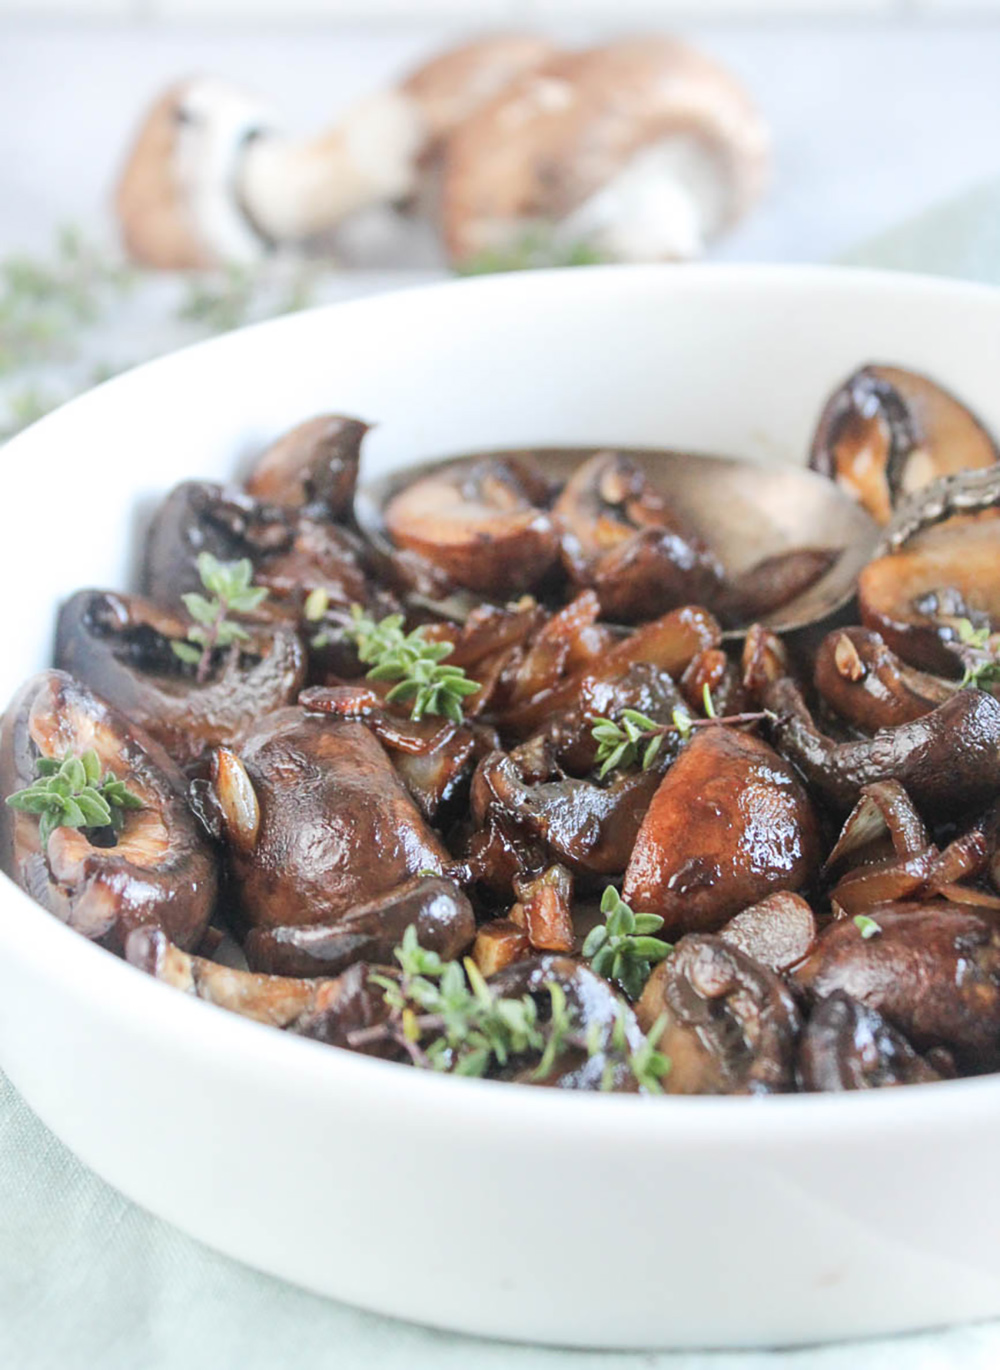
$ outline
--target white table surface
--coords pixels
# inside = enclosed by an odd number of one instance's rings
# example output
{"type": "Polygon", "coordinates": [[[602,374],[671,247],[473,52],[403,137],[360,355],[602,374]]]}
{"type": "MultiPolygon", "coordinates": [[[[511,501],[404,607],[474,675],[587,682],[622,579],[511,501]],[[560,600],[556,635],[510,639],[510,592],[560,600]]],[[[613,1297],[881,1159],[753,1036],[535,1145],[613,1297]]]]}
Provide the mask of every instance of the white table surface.
{"type": "MultiPolygon", "coordinates": [[[[730,63],[753,87],[773,123],[777,147],[777,179],[767,204],[716,253],[732,260],[822,260],[997,171],[1000,163],[1000,25],[771,24],[756,27],[733,25],[688,29],[688,35],[730,63]]],[[[58,221],[102,225],[106,192],[136,113],[159,87],[188,72],[217,71],[269,93],[294,127],[314,128],[352,98],[379,84],[449,36],[440,29],[298,29],[92,26],[83,28],[6,23],[0,35],[0,253],[16,248],[44,251],[58,221]]],[[[740,1355],[584,1355],[516,1350],[418,1331],[343,1309],[338,1313],[344,1368],[438,1367],[585,1367],[590,1370],[647,1366],[671,1370],[995,1370],[1000,1363],[1000,1328],[988,1326],[840,1348],[740,1355]]],[[[242,1273],[229,1262],[219,1262],[212,1286],[221,1317],[239,1317],[242,1273]]],[[[314,1300],[288,1291],[287,1317],[309,1319],[314,1300]]],[[[21,1360],[10,1370],[37,1370],[21,1360]]]]}

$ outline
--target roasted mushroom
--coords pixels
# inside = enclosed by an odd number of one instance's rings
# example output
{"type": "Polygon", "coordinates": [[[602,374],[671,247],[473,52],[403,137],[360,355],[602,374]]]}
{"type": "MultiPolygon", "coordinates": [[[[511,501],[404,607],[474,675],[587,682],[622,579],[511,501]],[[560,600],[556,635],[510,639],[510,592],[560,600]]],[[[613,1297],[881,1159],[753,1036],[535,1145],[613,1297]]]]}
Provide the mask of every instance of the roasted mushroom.
{"type": "Polygon", "coordinates": [[[238,761],[216,779],[216,793],[228,819],[225,830],[235,891],[241,914],[252,926],[267,928],[330,924],[422,873],[440,874],[449,855],[424,821],[378,741],[364,725],[314,715],[297,708],[285,708],[263,717],[241,745],[238,761]],[[246,801],[247,786],[254,803],[246,801]]]}
{"type": "Polygon", "coordinates": [[[500,599],[533,588],[553,565],[558,553],[558,538],[550,515],[543,509],[549,493],[539,478],[513,459],[482,458],[448,464],[408,484],[391,499],[384,510],[385,529],[396,546],[413,551],[445,573],[454,584],[500,599]]]}
{"type": "Polygon", "coordinates": [[[811,466],[834,479],[858,499],[879,523],[886,524],[900,498],[924,487],[937,478],[963,470],[991,466],[1000,456],[993,438],[976,417],[950,393],[922,374],[891,366],[868,365],[851,375],[827,401],[812,443],[811,466]]]}
{"type": "Polygon", "coordinates": [[[878,731],[868,740],[837,742],[822,733],[813,720],[795,683],[787,677],[769,684],[763,692],[764,701],[776,718],[771,731],[776,748],[799,770],[810,787],[841,813],[852,808],[863,787],[877,781],[895,780],[902,784],[922,814],[944,817],[985,805],[1000,791],[1000,700],[980,690],[960,690],[932,712],[905,724],[878,731]]]}
{"type": "Polygon", "coordinates": [[[602,451],[580,465],[567,482],[551,513],[560,533],[563,560],[575,585],[596,589],[604,615],[623,623],[662,614],[685,603],[711,603],[717,597],[723,576],[722,567],[707,547],[677,518],[651,484],[644,472],[624,454],[602,451]]]}
{"type": "Polygon", "coordinates": [[[253,630],[248,641],[234,649],[217,649],[212,674],[202,685],[192,667],[184,664],[172,650],[173,643],[184,642],[189,626],[181,617],[139,597],[94,590],[77,592],[60,610],[56,633],[55,664],[91,687],[156,739],[181,767],[197,762],[217,745],[236,745],[260,717],[295,700],[304,680],[307,660],[298,635],[289,627],[253,630]]]}
{"type": "Polygon", "coordinates": [[[434,876],[416,876],[374,900],[354,906],[334,923],[322,924],[259,927],[251,930],[243,946],[252,969],[283,976],[336,975],[354,962],[391,963],[394,948],[399,945],[408,926],[415,927],[421,947],[438,953],[445,960],[453,960],[468,949],[475,935],[475,922],[471,905],[464,894],[453,882],[434,876]]]}
{"type": "Polygon", "coordinates": [[[256,459],[246,483],[247,492],[256,499],[269,504],[300,509],[307,508],[318,516],[336,520],[350,513],[357,480],[361,443],[370,426],[357,419],[336,415],[320,415],[297,426],[281,436],[256,459]]]}
{"type": "Polygon", "coordinates": [[[937,1081],[941,1078],[938,1072],[914,1050],[910,1043],[874,1009],[853,999],[842,991],[836,991],[820,1002],[812,1013],[802,1034],[798,1065],[801,1087],[807,1091],[833,1092],[937,1081]]]}
{"type": "Polygon", "coordinates": [[[626,872],[622,895],[637,912],[653,913],[665,918],[664,936],[717,929],[735,913],[777,890],[797,890],[808,882],[819,866],[819,830],[812,803],[791,767],[760,738],[719,724],[699,731],[664,776],[642,822],[626,872]]]}
{"type": "Polygon", "coordinates": [[[786,891],[779,891],[735,915],[719,931],[720,938],[744,953],[761,965],[780,975],[804,959],[813,948],[817,935],[817,922],[810,905],[799,895],[786,891]]]}
{"type": "Polygon", "coordinates": [[[185,779],[163,749],[145,731],[64,672],[48,671],[30,679],[10,704],[0,728],[0,793],[5,799],[33,783],[39,758],[57,759],[95,750],[103,771],[125,782],[142,806],[122,811],[120,828],[57,827],[42,845],[38,816],[0,805],[0,867],[58,919],[119,954],[130,930],[141,927],[159,928],[180,947],[193,947],[199,943],[215,904],[217,881],[215,858],[188,805],[185,779]]]}
{"type": "Polygon", "coordinates": [[[892,652],[878,633],[861,627],[846,627],[829,633],[817,651],[814,664],[814,683],[823,700],[845,721],[869,732],[913,721],[930,713],[954,693],[958,683],[921,672],[909,666],[892,652]]]}
{"type": "Polygon", "coordinates": [[[656,967],[636,1008],[639,1025],[648,1033],[663,1014],[667,1021],[657,1044],[672,1062],[664,1087],[672,1094],[770,1094],[794,1089],[795,1057],[800,1020],[793,996],[778,976],[717,936],[689,934],[678,943],[673,953],[656,967]]]}
{"type": "Polygon", "coordinates": [[[1000,1068],[1000,926],[995,918],[971,906],[934,900],[926,904],[898,903],[875,910],[875,935],[863,936],[852,919],[835,922],[826,929],[811,956],[794,972],[797,985],[818,1000],[840,991],[880,1013],[921,1052],[940,1046],[950,1049],[964,1071],[977,1072],[1000,1068]]]}

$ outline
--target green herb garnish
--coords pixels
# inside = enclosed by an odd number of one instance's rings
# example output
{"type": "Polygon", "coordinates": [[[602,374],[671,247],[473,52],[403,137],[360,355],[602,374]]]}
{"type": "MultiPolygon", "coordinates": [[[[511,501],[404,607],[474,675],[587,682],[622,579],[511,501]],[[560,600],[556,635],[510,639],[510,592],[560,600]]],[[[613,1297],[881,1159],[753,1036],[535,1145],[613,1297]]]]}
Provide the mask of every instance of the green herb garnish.
{"type": "Polygon", "coordinates": [[[868,940],[882,933],[882,928],[875,920],[868,916],[860,914],[853,917],[853,922],[858,929],[863,939],[868,940]]]}
{"type": "Polygon", "coordinates": [[[1000,643],[994,644],[991,640],[992,636],[990,627],[986,626],[976,629],[968,618],[959,618],[955,626],[961,642],[975,652],[982,652],[985,656],[980,660],[967,661],[961,684],[963,688],[977,688],[988,691],[1000,683],[1000,643]]]}
{"type": "Polygon", "coordinates": [[[61,760],[40,757],[36,764],[36,778],[31,785],[7,797],[6,802],[11,808],[38,816],[40,841],[44,849],[53,831],[62,826],[75,829],[112,827],[120,832],[125,809],[142,809],[142,801],[127,788],[124,782],[109,771],[102,776],[100,760],[96,751],[90,748],[78,757],[69,751],[61,760]]]}
{"type": "Polygon", "coordinates": [[[208,678],[214,649],[233,645],[249,639],[249,633],[227,616],[231,613],[246,614],[255,611],[269,594],[266,588],[252,586],[253,568],[249,559],[228,563],[219,562],[211,553],[203,552],[197,557],[197,567],[203,586],[211,595],[210,599],[197,592],[186,593],[181,598],[194,623],[188,631],[186,642],[171,642],[172,650],[184,663],[197,665],[197,678],[200,684],[208,678]]]}
{"type": "Polygon", "coordinates": [[[582,953],[590,962],[594,972],[617,983],[633,1001],[640,997],[653,965],[665,959],[673,950],[673,945],[651,935],[663,926],[664,918],[653,914],[636,914],[611,885],[604,892],[600,906],[606,922],[595,926],[584,941],[582,953]]]}
{"type": "Polygon", "coordinates": [[[460,275],[477,275],[545,268],[555,268],[601,264],[608,259],[597,248],[585,241],[559,242],[551,232],[536,229],[524,234],[519,240],[506,247],[487,249],[469,258],[458,266],[457,271],[460,275]]]}
{"type": "Polygon", "coordinates": [[[624,1005],[609,1033],[597,1022],[587,1034],[580,1032],[562,986],[551,980],[546,986],[551,1006],[548,1018],[543,1020],[531,994],[517,998],[495,995],[473,960],[443,962],[437,954],[420,947],[415,927],[410,926],[394,955],[401,969],[398,977],[371,973],[368,981],[380,987],[390,1012],[388,1021],[348,1034],[348,1044],[355,1047],[379,1041],[393,1041],[406,1051],[414,1066],[476,1078],[523,1055],[535,1054],[539,1058],[531,1073],[533,1080],[545,1079],[565,1050],[574,1048],[607,1057],[601,1087],[611,1088],[616,1066],[627,1065],[642,1089],[657,1093],[670,1064],[655,1048],[662,1025],[633,1051],[628,1046],[624,1005]]]}
{"type": "Polygon", "coordinates": [[[411,719],[419,720],[426,714],[443,716],[456,723],[463,722],[462,700],[480,689],[479,683],[468,679],[463,668],[441,664],[453,650],[452,643],[428,641],[421,626],[404,634],[402,615],[392,614],[377,623],[355,604],[351,609],[351,620],[344,632],[355,642],[361,663],[371,666],[366,676],[374,680],[399,682],[386,695],[387,702],[411,702],[411,719]]]}
{"type": "Polygon", "coordinates": [[[767,711],[719,717],[716,713],[707,683],[703,690],[706,718],[694,719],[685,707],[679,706],[673,710],[671,724],[659,724],[640,712],[632,709],[622,709],[618,722],[606,716],[594,719],[591,735],[598,744],[595,762],[599,767],[599,779],[617,768],[625,769],[640,762],[643,770],[649,770],[658,758],[666,734],[677,733],[683,741],[689,740],[696,728],[712,723],[732,726],[760,721],[771,716],[767,711]]]}

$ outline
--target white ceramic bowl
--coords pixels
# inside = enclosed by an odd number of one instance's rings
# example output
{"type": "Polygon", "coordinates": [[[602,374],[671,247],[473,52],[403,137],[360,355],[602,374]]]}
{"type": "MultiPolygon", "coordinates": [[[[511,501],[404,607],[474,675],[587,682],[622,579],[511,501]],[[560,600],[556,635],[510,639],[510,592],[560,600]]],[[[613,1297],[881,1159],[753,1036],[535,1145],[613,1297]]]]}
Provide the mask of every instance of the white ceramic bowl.
{"type": "MultiPolygon", "coordinates": [[[[65,929],[5,879],[0,882],[0,1061],[30,1104],[82,1159],[132,1199],[222,1251],[319,1292],[402,1317],[495,1336],[585,1346],[707,1346],[798,1343],[925,1326],[1000,1314],[1000,1077],[836,1097],[658,1100],[573,1094],[432,1076],[299,1040],[237,1018],[161,986],[65,929]]],[[[306,313],[234,334],[148,365],[79,399],[4,449],[0,514],[0,697],[47,661],[57,601],[79,585],[122,585],[135,510],[186,476],[221,477],[279,430],[319,410],[345,410],[379,423],[366,446],[368,472],[473,447],[545,443],[667,444],[776,461],[803,461],[811,428],[829,388],[863,360],[880,359],[922,368],[958,392],[1000,431],[1000,292],[952,283],[824,269],[595,268],[447,284],[306,313]]]]}

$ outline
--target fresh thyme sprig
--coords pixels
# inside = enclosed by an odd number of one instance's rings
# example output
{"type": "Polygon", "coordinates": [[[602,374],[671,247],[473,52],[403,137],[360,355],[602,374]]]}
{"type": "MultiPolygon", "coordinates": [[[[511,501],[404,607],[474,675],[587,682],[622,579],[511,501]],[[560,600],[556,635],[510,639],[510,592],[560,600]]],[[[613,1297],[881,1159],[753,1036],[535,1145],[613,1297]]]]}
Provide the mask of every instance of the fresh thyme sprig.
{"type": "Polygon", "coordinates": [[[604,890],[600,910],[605,916],[605,923],[595,926],[584,941],[582,952],[596,973],[617,983],[633,1001],[640,997],[653,965],[665,959],[673,951],[673,945],[652,935],[664,925],[664,918],[653,914],[636,914],[611,885],[604,890]]]}
{"type": "Polygon", "coordinates": [[[229,613],[248,614],[257,609],[269,593],[265,587],[253,587],[253,567],[249,559],[224,564],[207,552],[202,552],[197,558],[197,567],[203,586],[212,595],[210,599],[196,592],[184,593],[182,600],[194,623],[188,630],[186,642],[171,642],[172,650],[184,663],[197,665],[197,678],[200,684],[208,678],[214,649],[229,646],[249,639],[249,632],[228,617],[229,613]]]}
{"type": "Polygon", "coordinates": [[[124,782],[109,771],[102,776],[100,760],[96,750],[90,749],[77,756],[70,751],[60,760],[40,757],[36,764],[36,778],[31,785],[7,797],[6,802],[10,808],[38,816],[40,841],[44,849],[53,831],[60,827],[78,828],[99,828],[111,826],[117,831],[121,829],[125,810],[143,808],[142,801],[128,789],[124,782]]]}
{"type": "Polygon", "coordinates": [[[523,235],[521,239],[504,248],[487,249],[468,259],[457,267],[458,274],[467,276],[536,269],[600,264],[608,259],[597,248],[583,240],[572,242],[559,242],[552,234],[537,229],[523,235]]]}
{"type": "Polygon", "coordinates": [[[616,768],[626,769],[640,762],[643,770],[649,770],[658,758],[665,736],[675,732],[685,741],[689,739],[694,729],[714,724],[734,726],[761,721],[771,716],[767,711],[737,714],[719,717],[716,712],[707,683],[703,690],[706,718],[695,718],[681,705],[673,710],[671,724],[659,724],[635,709],[623,709],[617,722],[607,716],[594,719],[591,735],[598,744],[595,762],[599,767],[599,777],[603,778],[616,768]]]}
{"type": "Polygon", "coordinates": [[[399,682],[386,695],[387,702],[411,702],[411,719],[420,720],[425,714],[440,715],[456,723],[463,722],[462,700],[479,689],[479,684],[468,679],[463,668],[441,664],[453,650],[452,643],[428,641],[421,626],[406,634],[403,630],[404,617],[394,613],[376,622],[357,605],[353,605],[345,634],[355,642],[360,662],[370,666],[367,677],[374,680],[399,682]]]}
{"type": "Polygon", "coordinates": [[[966,660],[965,671],[961,684],[963,688],[971,687],[989,691],[1000,682],[1000,640],[995,640],[988,625],[977,629],[968,618],[959,618],[956,626],[960,641],[974,653],[983,653],[982,657],[966,660]]]}
{"type": "Polygon", "coordinates": [[[387,1022],[349,1033],[348,1045],[356,1047],[379,1041],[396,1041],[417,1067],[479,1078],[495,1065],[501,1067],[520,1056],[538,1055],[531,1077],[541,1081],[552,1071],[561,1053],[570,1048],[585,1050],[589,1056],[605,1055],[607,1059],[601,1087],[611,1088],[616,1065],[627,1065],[640,1087],[650,1093],[658,1093],[670,1063],[654,1049],[663,1025],[633,1050],[629,1049],[623,1008],[609,1034],[598,1022],[586,1035],[580,1032],[562,986],[551,980],[546,986],[551,1004],[548,1018],[543,1021],[531,994],[517,998],[495,995],[473,960],[443,962],[437,953],[421,948],[415,928],[411,925],[394,953],[400,967],[399,978],[375,973],[368,978],[381,989],[390,1012],[387,1022]]]}

